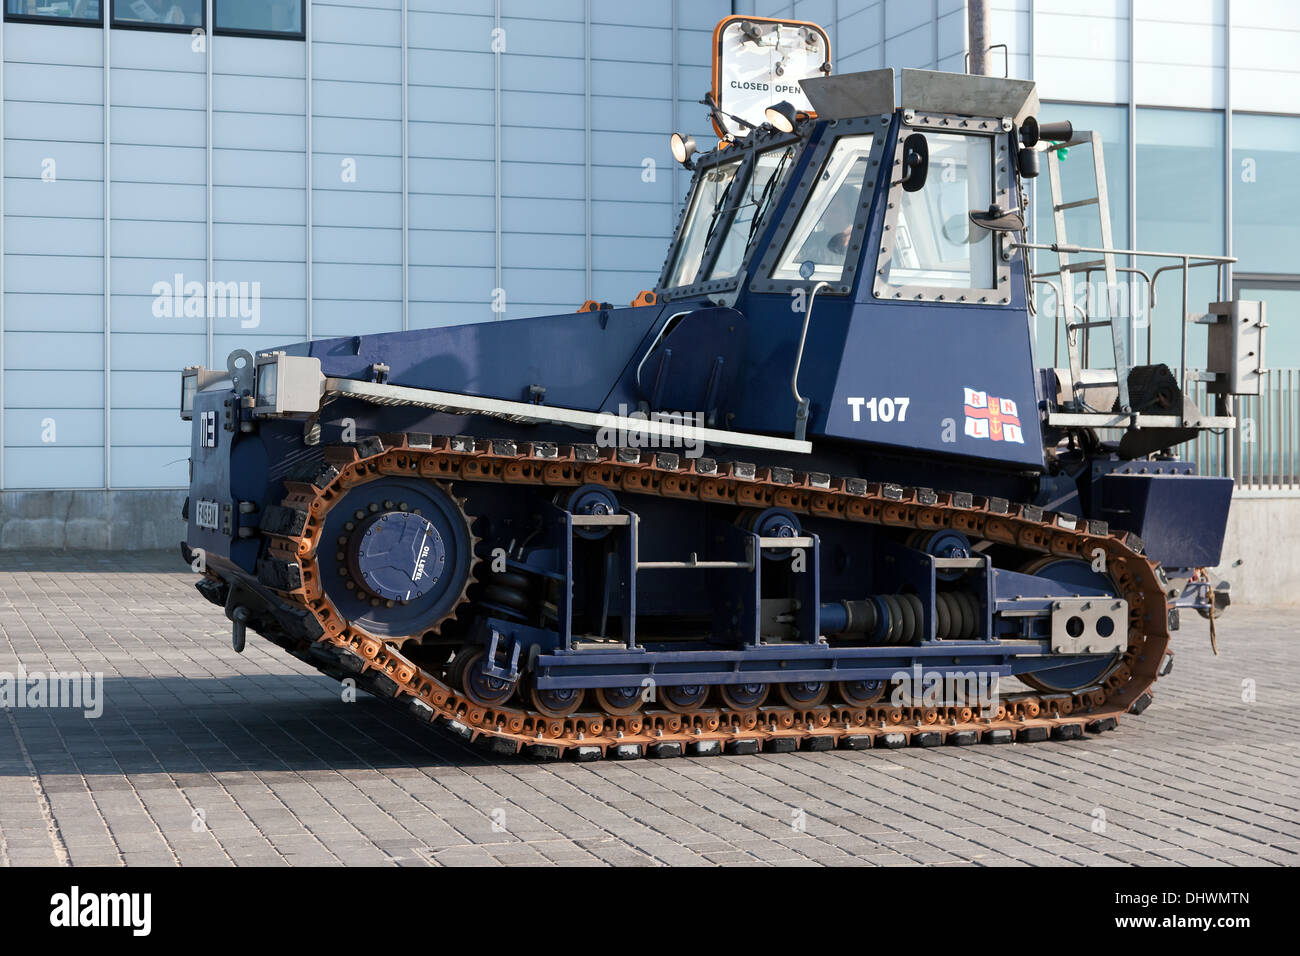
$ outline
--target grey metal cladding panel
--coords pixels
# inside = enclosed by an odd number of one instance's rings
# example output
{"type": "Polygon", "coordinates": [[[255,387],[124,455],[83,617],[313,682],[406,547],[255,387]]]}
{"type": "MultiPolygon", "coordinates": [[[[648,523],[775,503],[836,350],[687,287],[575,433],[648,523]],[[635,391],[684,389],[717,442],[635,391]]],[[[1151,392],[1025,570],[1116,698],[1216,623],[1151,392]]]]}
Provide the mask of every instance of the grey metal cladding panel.
{"type": "Polygon", "coordinates": [[[826,119],[850,118],[892,113],[894,109],[894,95],[895,75],[892,67],[835,76],[815,77],[799,81],[819,118],[826,119]]]}
{"type": "Polygon", "coordinates": [[[127,30],[117,29],[112,34],[110,62],[114,70],[125,69],[158,70],[162,71],[204,74],[206,70],[205,57],[194,48],[194,37],[188,32],[169,32],[146,30],[127,30]]]}
{"type": "Polygon", "coordinates": [[[1026,117],[1038,113],[1039,102],[1036,86],[1032,81],[903,68],[901,75],[901,107],[922,112],[1001,117],[1008,116],[1018,123],[1026,117]]]}
{"type": "Polygon", "coordinates": [[[103,67],[103,36],[99,30],[87,28],[51,29],[50,25],[9,21],[4,26],[4,43],[3,58],[6,63],[23,62],[103,67]]]}
{"type": "Polygon", "coordinates": [[[27,63],[11,60],[5,63],[5,94],[9,101],[63,102],[103,105],[102,67],[45,63],[27,63]]]}
{"type": "MultiPolygon", "coordinates": [[[[227,76],[275,77],[301,80],[304,76],[305,65],[304,48],[301,41],[259,39],[223,35],[212,47],[214,83],[217,77],[227,76]]],[[[317,42],[313,51],[314,62],[319,63],[323,55],[321,50],[334,50],[334,46],[317,42]]]]}

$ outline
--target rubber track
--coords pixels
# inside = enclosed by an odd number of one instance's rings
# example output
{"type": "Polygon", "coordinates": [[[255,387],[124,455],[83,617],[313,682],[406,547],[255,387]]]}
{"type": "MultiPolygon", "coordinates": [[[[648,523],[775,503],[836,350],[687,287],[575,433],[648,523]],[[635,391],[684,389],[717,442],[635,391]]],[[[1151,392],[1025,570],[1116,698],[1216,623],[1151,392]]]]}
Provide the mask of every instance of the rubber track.
{"type": "Polygon", "coordinates": [[[300,569],[301,586],[277,589],[291,611],[307,610],[322,630],[315,643],[276,636],[275,641],[332,677],[353,677],[362,687],[459,736],[500,753],[524,753],[533,757],[590,759],[812,749],[918,746],[1068,739],[1113,728],[1124,712],[1140,713],[1146,707],[1169,641],[1163,573],[1141,553],[1141,541],[1123,532],[1110,533],[1104,525],[992,498],[875,483],[702,458],[683,461],[676,455],[594,447],[420,436],[422,448],[408,445],[406,435],[384,435],[381,444],[330,446],[324,487],[311,481],[287,480],[284,507],[306,512],[299,531],[271,536],[270,555],[300,569]],[[397,647],[352,628],[324,594],[315,558],[327,513],[353,487],[387,476],[418,477],[436,481],[495,482],[561,487],[593,483],[618,491],[755,508],[783,507],[800,514],[899,528],[959,530],[970,538],[999,542],[1037,553],[1093,561],[1096,549],[1104,551],[1108,576],[1129,605],[1129,643],[1125,653],[1100,684],[1065,694],[1023,693],[1002,697],[995,716],[982,717],[969,708],[823,705],[803,710],[781,705],[750,710],[704,709],[684,715],[656,709],[625,717],[585,711],[560,720],[515,707],[488,708],[475,703],[403,655],[397,647]]]}

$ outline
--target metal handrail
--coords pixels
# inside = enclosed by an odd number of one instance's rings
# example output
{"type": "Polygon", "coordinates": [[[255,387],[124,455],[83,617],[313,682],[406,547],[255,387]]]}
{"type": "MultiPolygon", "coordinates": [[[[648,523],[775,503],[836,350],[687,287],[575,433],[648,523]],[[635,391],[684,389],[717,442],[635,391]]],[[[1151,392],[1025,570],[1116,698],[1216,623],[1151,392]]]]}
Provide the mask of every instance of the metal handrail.
{"type": "Polygon", "coordinates": [[[800,395],[798,384],[799,375],[813,308],[817,294],[822,288],[829,288],[830,283],[823,280],[816,283],[811,290],[805,311],[804,320],[795,358],[791,382],[791,388],[796,404],[796,415],[795,434],[798,440],[803,440],[805,436],[810,405],[810,400],[800,395]]]}
{"type": "MultiPolygon", "coordinates": [[[[1154,298],[1154,285],[1161,273],[1176,268],[1182,271],[1182,319],[1179,376],[1177,380],[1181,384],[1187,381],[1187,338],[1190,315],[1188,308],[1188,268],[1215,264],[1219,269],[1217,284],[1218,295],[1221,300],[1223,287],[1223,267],[1236,262],[1237,257],[1213,255],[1082,246],[1068,243],[1039,243],[1011,242],[1010,247],[1019,249],[1048,251],[1060,254],[1085,254],[1176,259],[1180,262],[1156,269],[1149,279],[1149,294],[1154,298]]],[[[1060,275],[1063,270],[1059,268],[1053,272],[1030,274],[1032,278],[1060,275]]],[[[1150,361],[1150,329],[1148,329],[1148,361],[1150,361]]]]}

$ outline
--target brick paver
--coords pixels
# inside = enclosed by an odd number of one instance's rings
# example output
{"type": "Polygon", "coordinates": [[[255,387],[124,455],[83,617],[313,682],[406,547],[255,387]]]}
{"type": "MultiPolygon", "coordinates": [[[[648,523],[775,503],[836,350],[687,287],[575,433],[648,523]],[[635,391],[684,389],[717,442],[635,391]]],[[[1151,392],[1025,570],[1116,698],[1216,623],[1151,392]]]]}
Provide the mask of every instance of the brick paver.
{"type": "Polygon", "coordinates": [[[87,720],[79,710],[17,708],[0,711],[0,864],[334,865],[661,864],[1284,864],[1300,862],[1300,737],[1293,731],[1300,678],[1296,609],[1233,608],[1219,626],[1220,658],[1212,657],[1204,623],[1194,616],[1175,637],[1176,667],[1157,687],[1156,704],[1112,733],[1068,743],[551,764],[491,757],[405,718],[364,694],[347,704],[337,685],[252,635],[243,656],[232,653],[225,617],[192,591],[193,579],[174,554],[0,553],[0,671],[103,673],[103,716],[87,720]]]}

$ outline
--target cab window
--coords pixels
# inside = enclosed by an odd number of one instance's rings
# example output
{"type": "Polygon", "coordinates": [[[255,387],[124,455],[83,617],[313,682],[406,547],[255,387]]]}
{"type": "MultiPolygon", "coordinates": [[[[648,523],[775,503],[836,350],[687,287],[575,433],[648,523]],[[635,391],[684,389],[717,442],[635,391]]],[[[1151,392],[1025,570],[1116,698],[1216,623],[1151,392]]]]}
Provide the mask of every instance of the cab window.
{"type": "Polygon", "coordinates": [[[783,176],[794,154],[794,147],[787,146],[762,152],[755,161],[754,170],[744,190],[722,246],[710,274],[709,279],[730,278],[738,273],[746,252],[783,176]]]}
{"type": "Polygon", "coordinates": [[[994,287],[994,244],[991,232],[970,223],[969,212],[989,208],[992,198],[992,138],[982,136],[926,132],[929,152],[929,170],[925,186],[917,192],[898,191],[894,201],[900,204],[886,280],[890,285],[969,289],[988,289],[994,287]]]}
{"type": "Polygon", "coordinates": [[[737,160],[702,170],[689,202],[673,267],[669,274],[665,287],[673,288],[692,284],[695,280],[710,242],[720,222],[741,162],[737,160]]]}
{"type": "Polygon", "coordinates": [[[802,278],[838,282],[842,277],[869,166],[873,134],[842,136],[834,145],[821,170],[817,181],[772,274],[773,279],[798,280],[802,278]],[[812,262],[812,276],[804,276],[800,268],[807,262],[812,262]]]}

